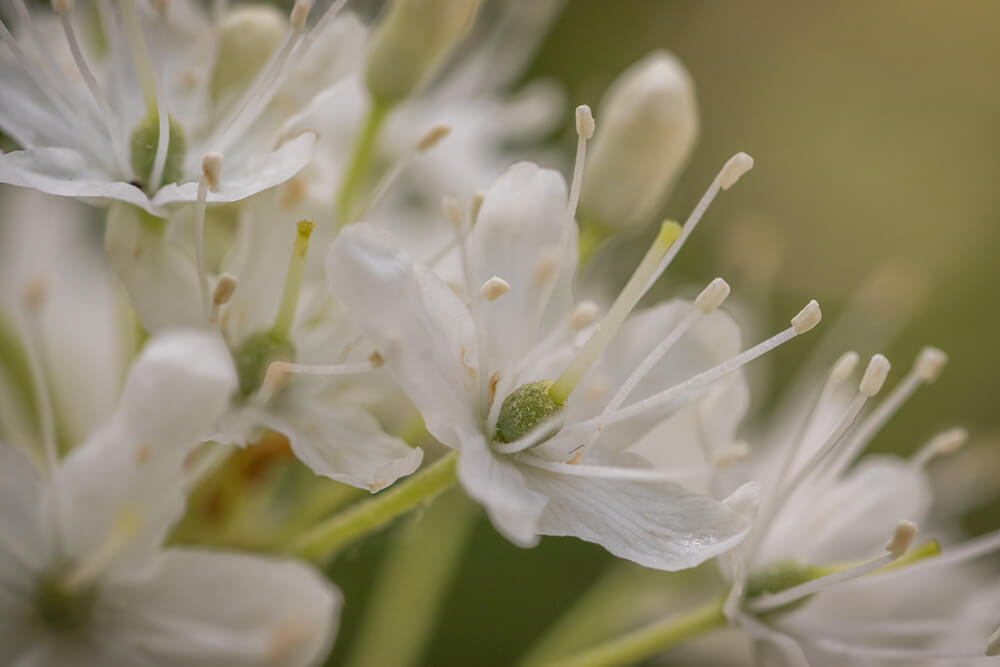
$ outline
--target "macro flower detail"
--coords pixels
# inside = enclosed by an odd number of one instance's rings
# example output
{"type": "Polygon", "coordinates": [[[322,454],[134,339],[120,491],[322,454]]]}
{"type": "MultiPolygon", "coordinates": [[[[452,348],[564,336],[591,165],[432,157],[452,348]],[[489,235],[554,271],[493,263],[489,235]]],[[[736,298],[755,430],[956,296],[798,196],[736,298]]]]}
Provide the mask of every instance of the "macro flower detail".
{"type": "Polygon", "coordinates": [[[340,594],[308,566],[270,558],[162,546],[169,529],[183,511],[187,473],[183,464],[202,434],[223,411],[236,382],[232,366],[216,335],[176,331],[151,340],[131,369],[117,408],[111,418],[61,461],[48,438],[45,477],[9,445],[1,444],[0,576],[5,594],[0,602],[0,659],[6,664],[75,664],[306,665],[314,663],[333,641],[340,594]]]}
{"type": "MultiPolygon", "coordinates": [[[[638,369],[612,370],[620,385],[607,387],[599,409],[581,397],[579,410],[572,394],[608,347],[634,305],[666,265],[662,261],[682,231],[676,224],[668,223],[615,304],[581,349],[573,341],[582,331],[591,329],[593,317],[580,319],[572,303],[572,280],[575,269],[575,227],[563,177],[528,162],[512,166],[486,193],[472,229],[459,231],[464,279],[460,283],[465,302],[431,270],[408,257],[388,234],[362,223],[346,228],[332,246],[327,267],[332,291],[371,336],[397,381],[420,409],[431,435],[460,452],[457,475],[467,493],[486,507],[496,528],[522,547],[534,544],[539,534],[572,535],[601,544],[615,554],[654,568],[673,569],[693,566],[736,545],[748,531],[753,485],[740,489],[724,504],[689,492],[671,481],[669,471],[652,470],[638,457],[625,452],[631,443],[602,437],[603,425],[659,413],[661,419],[716,377],[722,376],[782,341],[777,340],[716,365],[684,356],[712,344],[699,341],[682,346],[674,373],[690,364],[704,372],[621,408],[621,404],[666,353],[670,344],[655,345],[638,369]],[[511,286],[492,300],[479,297],[493,293],[496,277],[511,286]]],[[[668,343],[678,343],[701,315],[713,314],[729,290],[718,280],[678,319],[667,333],[668,343]]],[[[743,154],[729,162],[710,192],[730,186],[750,165],[743,154]]],[[[812,303],[781,338],[789,339],[819,322],[818,308],[812,303]]]]}
{"type": "Polygon", "coordinates": [[[353,17],[335,18],[345,1],[337,0],[309,24],[310,2],[297,2],[287,20],[271,11],[240,8],[207,18],[197,3],[180,0],[147,3],[140,0],[86,3],[77,8],[72,0],[53,2],[53,12],[31,11],[23,0],[15,0],[1,32],[0,65],[8,89],[0,104],[0,126],[21,148],[0,156],[0,182],[87,200],[126,202],[161,217],[171,204],[196,200],[201,156],[211,150],[231,156],[230,170],[208,198],[214,202],[234,202],[288,180],[309,162],[316,139],[314,131],[292,131],[291,119],[306,109],[314,97],[357,64],[365,29],[353,17]],[[97,35],[86,27],[98,25],[97,35]]]}

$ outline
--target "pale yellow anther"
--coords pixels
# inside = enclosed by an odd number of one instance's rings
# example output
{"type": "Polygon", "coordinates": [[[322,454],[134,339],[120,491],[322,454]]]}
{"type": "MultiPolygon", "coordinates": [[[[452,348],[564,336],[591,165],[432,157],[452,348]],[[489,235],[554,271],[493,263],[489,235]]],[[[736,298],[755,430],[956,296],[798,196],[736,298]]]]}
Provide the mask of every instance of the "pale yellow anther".
{"type": "Polygon", "coordinates": [[[741,152],[730,158],[724,166],[719,176],[719,184],[722,190],[727,190],[731,187],[747,172],[754,166],[754,161],[752,157],[745,153],[741,152]]]}
{"type": "Polygon", "coordinates": [[[472,197],[470,204],[470,219],[474,225],[477,220],[485,197],[485,193],[481,190],[477,190],[472,197]]]}
{"type": "Polygon", "coordinates": [[[904,520],[898,523],[891,539],[887,544],[885,548],[888,553],[894,558],[898,558],[904,554],[910,547],[917,533],[917,525],[913,522],[904,520]]]}
{"type": "Polygon", "coordinates": [[[418,153],[423,153],[428,151],[437,145],[441,141],[449,135],[451,131],[451,126],[442,124],[433,127],[424,134],[416,144],[415,149],[418,153]]]}
{"type": "Polygon", "coordinates": [[[812,300],[791,320],[791,324],[797,334],[803,334],[814,328],[821,321],[822,315],[820,307],[817,301],[812,300]]]}
{"type": "Polygon", "coordinates": [[[841,356],[834,364],[831,370],[829,378],[830,382],[836,384],[844,381],[849,378],[854,371],[860,359],[859,355],[853,351],[848,351],[841,356]]]}
{"type": "Polygon", "coordinates": [[[581,105],[576,108],[575,117],[576,115],[576,130],[578,135],[588,140],[592,138],[595,130],[595,123],[591,109],[588,105],[581,105]]]}
{"type": "Polygon", "coordinates": [[[225,273],[219,277],[212,294],[212,301],[215,306],[221,306],[227,304],[231,299],[234,294],[238,284],[237,278],[231,274],[225,273]]]}
{"type": "Polygon", "coordinates": [[[493,302],[505,294],[510,290],[510,284],[498,276],[494,276],[483,283],[480,291],[482,296],[489,302],[493,302]]]}
{"type": "Polygon", "coordinates": [[[52,0],[51,4],[54,12],[61,15],[70,13],[73,9],[75,4],[75,0],[52,0]]]}
{"type": "Polygon", "coordinates": [[[308,16],[313,4],[311,0],[296,0],[290,14],[289,22],[293,30],[297,32],[301,32],[305,29],[308,16]]]}
{"type": "Polygon", "coordinates": [[[947,362],[948,358],[947,354],[938,348],[930,347],[925,347],[918,356],[915,366],[916,371],[920,378],[925,382],[932,382],[937,379],[947,362]]]}
{"type": "Polygon", "coordinates": [[[215,190],[218,186],[221,180],[221,174],[223,158],[222,153],[211,151],[205,153],[202,159],[202,168],[203,174],[210,189],[215,190]]]}
{"type": "Polygon", "coordinates": [[[464,229],[465,225],[465,221],[460,204],[456,197],[449,195],[445,195],[442,199],[442,209],[447,220],[458,230],[464,229]]]}
{"type": "Polygon", "coordinates": [[[598,305],[594,301],[587,300],[576,305],[571,313],[569,321],[571,327],[574,331],[578,332],[582,331],[596,322],[600,318],[601,311],[598,305]]]}
{"type": "Polygon", "coordinates": [[[729,284],[722,278],[716,278],[695,298],[695,306],[705,314],[711,314],[722,304],[729,295],[731,291],[729,284]]]}
{"type": "Polygon", "coordinates": [[[859,386],[859,392],[869,397],[876,395],[882,389],[891,368],[891,365],[886,357],[880,354],[875,354],[871,359],[866,369],[859,386]]]}

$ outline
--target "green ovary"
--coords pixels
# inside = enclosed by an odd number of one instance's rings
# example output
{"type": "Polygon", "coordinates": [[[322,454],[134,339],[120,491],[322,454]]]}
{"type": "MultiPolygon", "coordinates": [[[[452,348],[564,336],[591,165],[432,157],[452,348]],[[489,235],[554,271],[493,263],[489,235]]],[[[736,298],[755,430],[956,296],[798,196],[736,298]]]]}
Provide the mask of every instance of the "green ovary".
{"type": "Polygon", "coordinates": [[[250,335],[234,352],[234,360],[239,382],[239,397],[245,399],[256,391],[264,381],[268,367],[272,363],[278,361],[288,362],[294,360],[294,347],[291,342],[286,339],[274,336],[271,332],[265,331],[250,335]]]}
{"type": "Polygon", "coordinates": [[[172,116],[168,116],[169,128],[169,142],[162,177],[159,183],[151,183],[160,133],[160,126],[158,116],[148,114],[134,129],[130,137],[130,162],[141,188],[148,193],[153,193],[166,184],[180,182],[183,176],[183,169],[187,148],[185,129],[172,116]]]}
{"type": "Polygon", "coordinates": [[[559,404],[551,397],[549,392],[552,382],[546,380],[522,385],[506,397],[502,404],[497,423],[496,439],[502,442],[507,443],[515,441],[526,435],[542,422],[563,410],[564,404],[559,404]]]}
{"type": "Polygon", "coordinates": [[[68,591],[56,577],[44,576],[39,581],[35,601],[40,619],[50,629],[57,632],[70,632],[80,629],[87,623],[97,595],[94,590],[74,591],[68,591]]]}

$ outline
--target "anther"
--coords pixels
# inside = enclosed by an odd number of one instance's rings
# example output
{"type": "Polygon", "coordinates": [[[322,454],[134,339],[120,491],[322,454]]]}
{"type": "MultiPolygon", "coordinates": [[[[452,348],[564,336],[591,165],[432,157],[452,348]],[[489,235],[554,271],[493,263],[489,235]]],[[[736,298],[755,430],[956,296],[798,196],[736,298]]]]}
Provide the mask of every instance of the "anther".
{"type": "Polygon", "coordinates": [[[830,372],[829,377],[830,384],[838,384],[848,379],[855,369],[860,359],[859,355],[853,351],[847,351],[835,362],[830,372]]]}
{"type": "Polygon", "coordinates": [[[713,313],[725,300],[729,295],[731,291],[729,284],[721,278],[715,278],[695,299],[695,306],[706,315],[713,313]]]}
{"type": "Polygon", "coordinates": [[[932,347],[926,347],[920,352],[915,365],[915,371],[922,381],[927,382],[934,382],[940,374],[948,359],[947,354],[939,349],[932,347]]]}
{"type": "Polygon", "coordinates": [[[375,349],[369,354],[368,359],[369,363],[375,368],[378,368],[384,365],[385,361],[384,357],[378,349],[375,349]]]}
{"type": "Polygon", "coordinates": [[[510,284],[498,276],[494,276],[484,282],[480,290],[481,294],[487,301],[492,302],[499,298],[510,290],[510,284]]]}
{"type": "Polygon", "coordinates": [[[202,171],[209,188],[214,191],[220,184],[223,155],[218,152],[211,151],[204,154],[202,161],[202,171]]]}
{"type": "Polygon", "coordinates": [[[595,130],[595,122],[589,105],[581,105],[576,108],[576,130],[578,135],[588,140],[592,138],[595,130]]]}
{"type": "Polygon", "coordinates": [[[599,306],[593,301],[588,300],[579,303],[575,306],[570,315],[569,322],[570,326],[574,331],[579,332],[584,330],[598,320],[601,312],[599,306]]]}
{"type": "Polygon", "coordinates": [[[52,7],[55,13],[61,15],[70,13],[73,9],[75,4],[75,0],[52,0],[52,7]]]}
{"type": "Polygon", "coordinates": [[[289,22],[293,30],[300,33],[305,30],[308,15],[312,7],[312,0],[296,0],[290,14],[289,22]]]}
{"type": "Polygon", "coordinates": [[[472,197],[470,204],[470,219],[473,224],[477,221],[479,213],[485,198],[485,193],[481,190],[477,190],[472,197]]]}
{"type": "Polygon", "coordinates": [[[214,324],[218,323],[220,315],[221,308],[229,302],[234,294],[238,284],[237,278],[230,274],[224,272],[219,278],[213,290],[212,297],[212,305],[210,318],[210,322],[214,324]]]}
{"type": "Polygon", "coordinates": [[[917,525],[913,522],[904,520],[898,523],[891,539],[886,545],[885,550],[895,559],[901,557],[910,547],[917,533],[917,525]]]}
{"type": "Polygon", "coordinates": [[[913,458],[913,463],[918,466],[924,466],[936,457],[952,454],[957,451],[967,442],[969,435],[967,430],[961,427],[957,427],[939,433],[917,451],[913,458]]]}
{"type": "Polygon", "coordinates": [[[866,369],[859,386],[859,392],[870,398],[878,393],[884,384],[891,367],[890,363],[884,355],[876,354],[871,359],[866,369]]]}
{"type": "Polygon", "coordinates": [[[822,320],[822,314],[819,305],[816,300],[812,300],[791,320],[791,324],[794,329],[796,334],[802,334],[807,332],[816,326],[822,320]]]}
{"type": "Polygon", "coordinates": [[[445,195],[442,199],[442,209],[446,217],[456,230],[462,230],[465,226],[465,221],[461,207],[456,197],[449,195],[445,195]]]}
{"type": "Polygon", "coordinates": [[[437,145],[441,141],[449,135],[451,131],[451,126],[441,124],[433,127],[422,136],[415,146],[415,150],[420,153],[425,153],[437,145]]]}
{"type": "Polygon", "coordinates": [[[560,266],[560,254],[557,248],[551,248],[547,251],[542,253],[535,266],[532,276],[534,283],[540,286],[548,284],[558,273],[560,266]]]}
{"type": "Polygon", "coordinates": [[[743,151],[730,158],[724,166],[719,176],[719,185],[722,190],[727,190],[731,187],[747,172],[754,166],[754,159],[743,151]]]}

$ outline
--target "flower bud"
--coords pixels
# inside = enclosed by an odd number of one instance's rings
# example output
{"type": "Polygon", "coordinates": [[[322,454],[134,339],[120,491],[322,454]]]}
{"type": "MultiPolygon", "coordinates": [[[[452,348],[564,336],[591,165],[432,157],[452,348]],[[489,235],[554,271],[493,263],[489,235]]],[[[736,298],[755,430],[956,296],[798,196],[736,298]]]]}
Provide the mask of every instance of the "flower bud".
{"type": "Polygon", "coordinates": [[[624,71],[605,93],[597,118],[597,128],[585,170],[579,216],[583,223],[596,223],[609,229],[629,229],[645,224],[655,215],[665,200],[674,181],[688,159],[698,135],[698,120],[694,88],[688,73],[674,56],[661,50],[653,52],[624,71]]]}
{"type": "Polygon", "coordinates": [[[288,24],[285,17],[277,8],[267,5],[248,4],[239,6],[226,13],[219,25],[218,50],[210,84],[210,91],[215,102],[219,103],[247,88],[280,45],[288,30],[288,24]]]}
{"type": "Polygon", "coordinates": [[[365,73],[367,86],[377,104],[391,106],[410,96],[434,74],[469,30],[478,11],[480,0],[394,0],[370,37],[365,73]]]}

